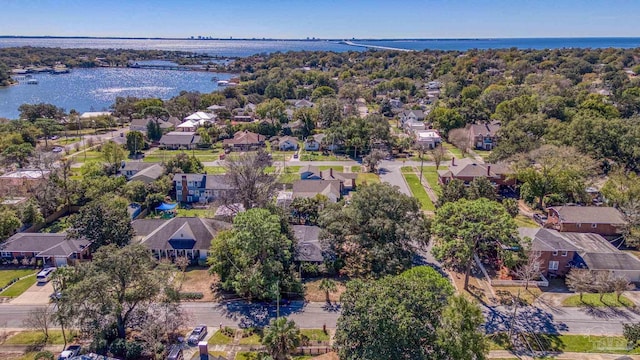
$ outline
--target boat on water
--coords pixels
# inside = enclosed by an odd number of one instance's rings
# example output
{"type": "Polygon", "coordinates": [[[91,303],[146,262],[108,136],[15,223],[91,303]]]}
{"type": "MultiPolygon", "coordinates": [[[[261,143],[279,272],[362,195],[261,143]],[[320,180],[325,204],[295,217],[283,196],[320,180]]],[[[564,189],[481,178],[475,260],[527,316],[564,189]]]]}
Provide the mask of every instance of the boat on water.
{"type": "Polygon", "coordinates": [[[228,86],[229,86],[229,81],[223,80],[219,80],[218,82],[217,80],[217,85],[221,87],[228,86]]]}
{"type": "Polygon", "coordinates": [[[33,78],[26,80],[26,84],[32,85],[36,85],[38,84],[38,80],[34,78],[33,78]]]}
{"type": "Polygon", "coordinates": [[[215,82],[219,81],[219,78],[217,76],[213,76],[215,77],[212,77],[211,81],[217,81],[215,82]]]}

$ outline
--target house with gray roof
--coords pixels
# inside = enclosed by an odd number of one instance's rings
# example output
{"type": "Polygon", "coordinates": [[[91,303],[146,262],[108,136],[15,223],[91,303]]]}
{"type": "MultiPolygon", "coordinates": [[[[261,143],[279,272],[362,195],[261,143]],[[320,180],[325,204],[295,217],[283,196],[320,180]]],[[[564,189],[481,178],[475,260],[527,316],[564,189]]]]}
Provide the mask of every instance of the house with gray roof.
{"type": "Polygon", "coordinates": [[[170,149],[174,150],[181,149],[192,149],[196,147],[200,142],[200,136],[193,132],[170,132],[163,135],[159,141],[160,147],[166,149],[170,149]]]}
{"type": "Polygon", "coordinates": [[[545,227],[550,227],[562,232],[594,233],[606,236],[612,236],[621,234],[627,222],[620,211],[612,207],[580,206],[556,206],[547,209],[548,215],[545,227]]]}
{"type": "Polygon", "coordinates": [[[71,265],[90,257],[89,241],[84,239],[68,239],[66,233],[17,233],[0,245],[0,257],[7,260],[11,260],[16,259],[21,260],[25,258],[29,259],[34,258],[38,261],[42,261],[43,266],[53,266],[57,267],[71,265]]]}
{"type": "Polygon", "coordinates": [[[339,180],[298,180],[293,183],[293,198],[313,198],[319,195],[327,196],[330,202],[337,202],[342,197],[342,182],[339,180]]]}
{"type": "Polygon", "coordinates": [[[336,171],[332,168],[325,170],[320,170],[318,166],[308,165],[302,169],[300,174],[301,180],[336,180],[341,182],[341,191],[349,191],[354,190],[356,185],[355,182],[357,178],[357,173],[347,173],[336,171]]]}
{"type": "MultiPolygon", "coordinates": [[[[142,119],[132,119],[132,120],[129,126],[130,131],[139,131],[145,133],[147,132],[148,123],[155,120],[148,118],[144,118],[142,119]]],[[[157,119],[158,124],[163,131],[167,131],[175,126],[173,123],[161,119],[157,119]]]]}
{"type": "Polygon", "coordinates": [[[505,164],[480,163],[474,159],[469,158],[457,159],[453,158],[448,168],[438,170],[439,182],[445,184],[454,179],[460,180],[468,184],[476,178],[482,177],[486,178],[497,186],[511,186],[515,185],[515,179],[509,177],[512,173],[509,167],[505,164]]]}
{"type": "Polygon", "coordinates": [[[411,120],[418,122],[424,121],[426,117],[425,113],[421,110],[405,110],[399,114],[401,123],[403,124],[408,121],[411,120]]]}
{"type": "Polygon", "coordinates": [[[184,174],[180,173],[174,175],[173,182],[176,195],[176,200],[183,203],[209,203],[229,195],[230,192],[235,191],[235,187],[231,184],[230,179],[227,175],[197,174],[184,174]]]}
{"type": "Polygon", "coordinates": [[[126,177],[128,181],[133,181],[135,180],[142,181],[146,184],[153,182],[161,176],[164,172],[164,166],[160,163],[144,162],[138,161],[140,162],[133,161],[127,162],[123,162],[118,170],[119,174],[126,177]]]}
{"type": "Polygon", "coordinates": [[[194,217],[176,217],[171,219],[144,219],[132,221],[132,225],[135,232],[134,242],[140,243],[150,249],[154,256],[159,259],[165,258],[174,259],[177,257],[185,257],[194,262],[202,261],[206,260],[212,239],[221,231],[226,230],[231,228],[231,224],[211,219],[198,218],[194,217]]]}
{"type": "Polygon", "coordinates": [[[297,247],[296,249],[295,260],[301,262],[305,262],[322,263],[324,260],[322,249],[320,243],[320,228],[316,226],[298,225],[293,225],[294,236],[297,240],[297,247]]]}
{"type": "Polygon", "coordinates": [[[485,124],[470,124],[468,130],[472,148],[483,150],[491,150],[497,145],[498,137],[498,132],[501,127],[500,123],[487,123],[485,124]]]}

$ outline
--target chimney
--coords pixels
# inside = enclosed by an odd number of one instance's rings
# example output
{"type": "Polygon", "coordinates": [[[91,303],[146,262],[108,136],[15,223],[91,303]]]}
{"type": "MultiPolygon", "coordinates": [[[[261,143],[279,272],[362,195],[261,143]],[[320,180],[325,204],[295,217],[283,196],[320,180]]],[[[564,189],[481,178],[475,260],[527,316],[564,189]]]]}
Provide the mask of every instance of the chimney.
{"type": "Polygon", "coordinates": [[[206,341],[202,341],[198,343],[199,352],[199,356],[201,360],[208,360],[209,358],[208,348],[208,344],[206,341]]]}
{"type": "Polygon", "coordinates": [[[329,171],[330,177],[333,177],[333,168],[329,168],[329,171]]]}
{"type": "Polygon", "coordinates": [[[489,164],[487,167],[487,177],[490,177],[491,175],[491,167],[489,164]]]}
{"type": "Polygon", "coordinates": [[[455,166],[455,157],[452,157],[451,166],[455,166]]]}

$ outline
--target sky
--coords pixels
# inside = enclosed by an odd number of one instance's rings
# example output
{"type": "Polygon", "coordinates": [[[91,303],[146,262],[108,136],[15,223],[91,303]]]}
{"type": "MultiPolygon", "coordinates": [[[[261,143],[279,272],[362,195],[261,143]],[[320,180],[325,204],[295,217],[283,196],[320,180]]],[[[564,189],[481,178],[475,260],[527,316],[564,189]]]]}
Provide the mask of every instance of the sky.
{"type": "Polygon", "coordinates": [[[640,37],[640,1],[632,0],[397,0],[222,0],[105,0],[0,0],[0,35],[41,36],[175,37],[208,36],[219,38],[270,38],[297,39],[309,37],[338,39],[351,38],[477,38],[544,37],[640,37]]]}

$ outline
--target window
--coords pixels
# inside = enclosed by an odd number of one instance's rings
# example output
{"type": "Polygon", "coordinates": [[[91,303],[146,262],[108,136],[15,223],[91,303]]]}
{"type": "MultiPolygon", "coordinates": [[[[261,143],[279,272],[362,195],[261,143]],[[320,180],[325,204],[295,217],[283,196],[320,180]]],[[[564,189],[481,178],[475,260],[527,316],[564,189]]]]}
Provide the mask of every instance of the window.
{"type": "Polygon", "coordinates": [[[562,256],[564,257],[568,256],[568,251],[564,250],[563,252],[562,250],[562,256]]]}
{"type": "Polygon", "coordinates": [[[559,255],[558,254],[558,251],[556,250],[554,251],[553,251],[552,255],[555,256],[559,255]]]}
{"type": "Polygon", "coordinates": [[[6,252],[2,251],[4,252],[0,252],[0,256],[3,257],[12,257],[12,253],[10,252],[6,252]]]}
{"type": "Polygon", "coordinates": [[[548,269],[551,270],[558,270],[559,266],[559,262],[557,261],[551,261],[550,260],[548,269]]]}
{"type": "Polygon", "coordinates": [[[581,226],[581,223],[577,223],[576,226],[578,228],[582,227],[581,226]]]}
{"type": "Polygon", "coordinates": [[[592,223],[591,226],[593,228],[597,228],[597,224],[596,223],[592,223]]]}

